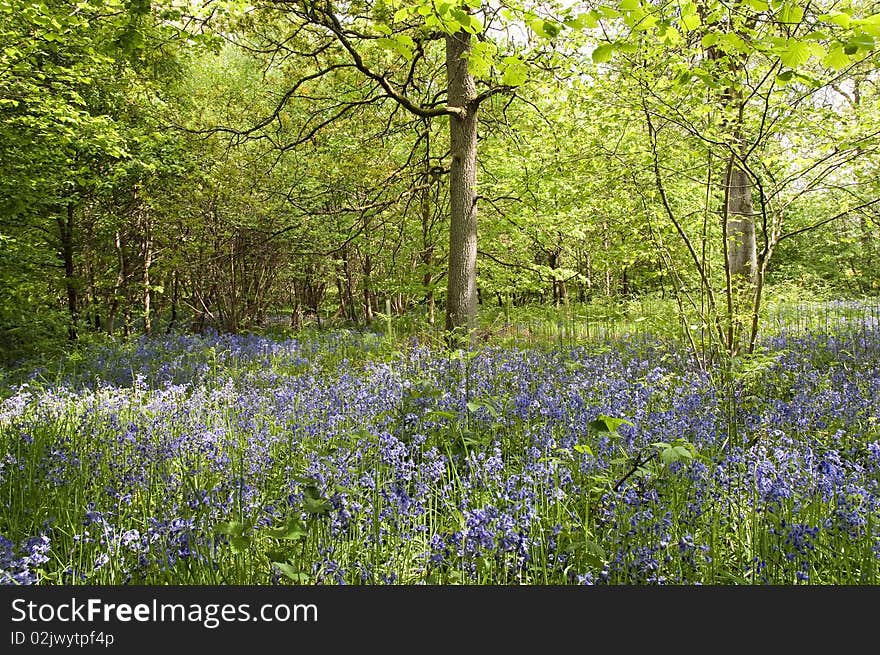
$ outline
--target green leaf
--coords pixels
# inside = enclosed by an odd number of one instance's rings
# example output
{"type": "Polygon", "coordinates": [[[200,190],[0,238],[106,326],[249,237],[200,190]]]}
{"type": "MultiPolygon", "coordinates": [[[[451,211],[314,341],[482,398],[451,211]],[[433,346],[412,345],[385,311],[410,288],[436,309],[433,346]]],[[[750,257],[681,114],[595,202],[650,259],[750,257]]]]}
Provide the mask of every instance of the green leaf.
{"type": "Polygon", "coordinates": [[[303,502],[303,508],[306,513],[313,515],[320,516],[329,514],[330,510],[332,509],[332,505],[327,501],[323,499],[317,499],[312,497],[306,496],[303,502]]]}
{"type": "Polygon", "coordinates": [[[718,36],[718,47],[728,53],[748,53],[750,48],[742,38],[736,34],[730,33],[718,36]]]}
{"type": "Polygon", "coordinates": [[[763,12],[768,10],[769,6],[766,0],[746,0],[747,5],[757,12],[763,12]]]}
{"type": "Polygon", "coordinates": [[[790,82],[794,75],[794,71],[786,70],[776,76],[776,81],[784,86],[786,84],[790,82]]]}
{"type": "Polygon", "coordinates": [[[404,34],[400,34],[393,37],[379,37],[376,41],[379,46],[385,49],[394,51],[407,59],[412,59],[415,44],[412,38],[408,35],[404,34]]]}
{"type": "Polygon", "coordinates": [[[688,14],[681,17],[680,23],[684,30],[685,31],[691,31],[695,29],[701,25],[701,21],[699,17],[696,13],[688,14]]]}
{"type": "Polygon", "coordinates": [[[565,25],[572,29],[576,30],[585,29],[583,28],[591,29],[598,26],[598,18],[594,11],[593,12],[582,13],[573,18],[569,18],[564,20],[565,25]]]}
{"type": "Polygon", "coordinates": [[[592,540],[586,539],[584,542],[584,550],[583,555],[586,561],[592,565],[598,567],[604,566],[607,560],[607,556],[603,548],[598,544],[592,540]]]}
{"type": "Polygon", "coordinates": [[[585,444],[576,444],[574,447],[575,452],[583,454],[593,456],[593,451],[589,446],[585,444]]]}
{"type": "Polygon", "coordinates": [[[836,46],[830,50],[826,56],[822,60],[823,66],[832,70],[840,70],[847,67],[851,61],[848,55],[844,52],[844,48],[841,46],[836,46]]]}
{"type": "Polygon", "coordinates": [[[592,54],[592,58],[595,63],[603,63],[611,60],[613,55],[614,47],[612,44],[602,44],[593,50],[592,54]]]}
{"type": "Polygon", "coordinates": [[[468,55],[468,67],[469,71],[474,77],[481,78],[487,78],[490,74],[494,60],[494,56],[497,50],[496,46],[490,42],[487,41],[483,42],[478,42],[473,45],[471,51],[468,55]]]}
{"type": "Polygon", "coordinates": [[[640,4],[639,0],[621,0],[619,6],[621,10],[628,11],[632,11],[636,10],[640,8],[640,4]]]}
{"type": "Polygon", "coordinates": [[[683,446],[675,446],[672,450],[678,455],[680,459],[693,459],[693,453],[687,448],[683,446]]]}
{"type": "Polygon", "coordinates": [[[245,552],[251,547],[251,539],[246,536],[234,536],[229,538],[229,542],[233,553],[238,554],[245,552]]]}
{"type": "Polygon", "coordinates": [[[556,37],[560,33],[560,28],[558,24],[548,21],[543,21],[543,30],[547,37],[552,39],[556,37]]]}
{"type": "Polygon", "coordinates": [[[851,16],[847,13],[841,12],[830,16],[828,19],[831,23],[838,25],[845,28],[849,27],[851,20],[851,16]]]}
{"type": "Polygon", "coordinates": [[[824,59],[828,55],[827,51],[823,45],[815,42],[810,42],[812,43],[807,44],[811,57],[812,56],[820,60],[824,59]]]}
{"type": "Polygon", "coordinates": [[[875,14],[853,22],[864,32],[874,36],[880,36],[880,14],[875,14]]]}
{"type": "Polygon", "coordinates": [[[811,55],[810,49],[808,44],[794,39],[789,39],[785,48],[779,55],[783,64],[790,68],[794,69],[800,67],[808,61],[811,55]]]}
{"type": "Polygon", "coordinates": [[[525,82],[528,76],[529,71],[526,64],[516,57],[508,56],[503,61],[503,65],[502,84],[511,87],[519,86],[525,82]]]}
{"type": "MultiPolygon", "coordinates": [[[[846,47],[865,50],[872,50],[875,46],[875,42],[872,36],[865,33],[858,33],[846,42],[846,47]]],[[[847,51],[848,54],[853,54],[848,51],[847,51]]]]}
{"type": "Polygon", "coordinates": [[[287,562],[273,562],[273,564],[284,576],[293,581],[299,583],[303,583],[309,581],[309,576],[292,565],[287,562]]]}
{"type": "Polygon", "coordinates": [[[597,419],[591,422],[589,425],[590,430],[597,432],[603,432],[616,433],[617,429],[624,424],[632,426],[635,425],[628,420],[604,415],[600,415],[597,419]]]}
{"type": "Polygon", "coordinates": [[[226,535],[233,536],[240,536],[252,527],[250,524],[236,521],[232,521],[228,522],[222,522],[215,525],[215,532],[226,535]]]}
{"type": "Polygon", "coordinates": [[[307,529],[298,518],[291,518],[285,525],[277,528],[271,528],[267,530],[267,534],[272,537],[279,540],[298,540],[307,536],[307,529]]]}
{"type": "Polygon", "coordinates": [[[470,412],[475,413],[482,407],[482,404],[477,403],[472,401],[468,401],[467,404],[467,408],[470,412]]]}
{"type": "Polygon", "coordinates": [[[396,50],[397,46],[397,43],[394,39],[386,37],[383,37],[376,39],[376,43],[382,48],[388,50],[396,50]]]}
{"type": "Polygon", "coordinates": [[[804,9],[798,5],[792,4],[785,4],[779,14],[779,20],[784,23],[796,25],[802,21],[804,14],[804,9]]]}

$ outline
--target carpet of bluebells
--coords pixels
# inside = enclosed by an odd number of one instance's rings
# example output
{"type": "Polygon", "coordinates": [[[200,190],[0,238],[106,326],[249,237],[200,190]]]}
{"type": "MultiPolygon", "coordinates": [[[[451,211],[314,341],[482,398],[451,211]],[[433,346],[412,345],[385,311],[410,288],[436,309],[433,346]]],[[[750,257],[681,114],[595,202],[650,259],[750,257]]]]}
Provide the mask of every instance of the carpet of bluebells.
{"type": "Polygon", "coordinates": [[[830,332],[775,336],[729,376],[702,372],[684,350],[656,339],[574,346],[485,346],[469,352],[348,331],[285,340],[231,335],[173,336],[94,346],[55,372],[40,370],[0,393],[0,582],[20,584],[878,584],[880,564],[880,328],[863,324],[830,332]]]}

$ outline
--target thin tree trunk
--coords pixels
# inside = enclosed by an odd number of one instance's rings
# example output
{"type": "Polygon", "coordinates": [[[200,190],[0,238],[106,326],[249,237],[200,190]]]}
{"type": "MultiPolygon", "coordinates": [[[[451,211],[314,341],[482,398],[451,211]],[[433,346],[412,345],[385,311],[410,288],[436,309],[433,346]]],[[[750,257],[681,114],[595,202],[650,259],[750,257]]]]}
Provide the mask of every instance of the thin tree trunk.
{"type": "Polygon", "coordinates": [[[756,284],[757,270],[757,257],[754,212],[752,193],[752,181],[747,173],[735,161],[728,169],[727,185],[729,189],[727,215],[727,251],[728,265],[732,276],[746,279],[752,284],[756,284]]]}
{"type": "Polygon", "coordinates": [[[430,126],[428,125],[426,133],[426,143],[425,168],[423,181],[424,187],[421,197],[422,247],[421,260],[424,272],[422,281],[427,314],[427,321],[432,326],[435,321],[435,305],[433,285],[433,270],[434,246],[431,240],[431,184],[432,176],[430,170],[430,126]]]}
{"type": "Polygon", "coordinates": [[[178,315],[179,291],[179,274],[176,269],[173,273],[171,305],[171,313],[170,320],[167,331],[169,333],[177,327],[178,315]]]}
{"type": "Polygon", "coordinates": [[[77,327],[79,316],[79,310],[78,295],[75,276],[74,257],[74,246],[73,242],[75,209],[72,202],[68,202],[66,208],[66,215],[56,214],[56,222],[59,230],[60,246],[60,254],[64,265],[65,275],[65,284],[70,322],[68,329],[68,339],[73,342],[78,338],[77,327]]]}
{"type": "Polygon", "coordinates": [[[354,300],[353,279],[348,247],[343,249],[343,270],[345,278],[345,286],[346,304],[349,310],[350,314],[348,318],[356,325],[358,324],[358,317],[356,305],[354,300]]]}
{"type": "Polygon", "coordinates": [[[476,313],[476,275],[477,229],[476,181],[478,107],[475,82],[468,70],[467,57],[471,50],[471,35],[461,31],[446,37],[446,65],[448,81],[448,105],[461,111],[450,116],[450,142],[451,160],[449,176],[450,202],[450,233],[449,266],[447,278],[446,327],[448,331],[463,327],[469,332],[473,329],[476,313]]]}
{"type": "Polygon", "coordinates": [[[367,324],[372,324],[374,316],[373,307],[373,293],[371,288],[372,282],[372,260],[369,254],[365,254],[363,258],[364,285],[363,294],[364,302],[365,320],[367,324]]]}
{"type": "Polygon", "coordinates": [[[145,335],[150,335],[152,330],[151,313],[151,287],[150,272],[153,255],[152,224],[148,209],[142,209],[144,217],[143,222],[144,235],[143,250],[143,272],[142,283],[143,287],[144,331],[145,335]]]}
{"type": "Polygon", "coordinates": [[[112,335],[115,327],[115,323],[120,300],[120,296],[124,283],[128,276],[127,267],[123,246],[121,232],[117,230],[115,233],[115,246],[119,266],[107,318],[106,329],[108,335],[112,335]]]}

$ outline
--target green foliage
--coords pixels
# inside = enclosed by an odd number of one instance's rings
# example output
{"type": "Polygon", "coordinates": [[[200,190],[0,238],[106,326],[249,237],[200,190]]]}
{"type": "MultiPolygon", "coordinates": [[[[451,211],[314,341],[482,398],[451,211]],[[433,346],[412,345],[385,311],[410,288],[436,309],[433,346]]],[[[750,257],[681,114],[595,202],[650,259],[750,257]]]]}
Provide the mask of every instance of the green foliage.
{"type": "MultiPolygon", "coordinates": [[[[446,280],[449,144],[448,117],[419,118],[400,110],[379,79],[357,70],[351,53],[321,30],[290,30],[309,17],[290,6],[285,16],[237,1],[187,7],[161,2],[80,3],[74,13],[65,5],[0,1],[0,347],[4,361],[57,350],[72,333],[87,339],[90,330],[129,334],[145,329],[148,304],[155,329],[277,329],[334,324],[409,334],[442,322],[446,280]]],[[[687,2],[666,6],[627,0],[588,9],[506,1],[498,11],[484,2],[366,2],[352,20],[352,45],[362,64],[420,107],[444,106],[445,35],[463,31],[476,36],[467,59],[478,93],[487,96],[480,108],[478,285],[483,329],[496,332],[515,321],[559,341],[601,326],[606,319],[629,329],[681,330],[709,340],[724,303],[709,308],[708,291],[723,299],[725,284],[721,221],[724,173],[733,142],[742,142],[754,190],[759,245],[796,231],[768,250],[767,294],[860,297],[880,291],[876,204],[847,214],[846,209],[877,198],[877,95],[873,82],[879,16],[860,3],[846,7],[752,0],[735,6],[687,2]],[[704,284],[684,237],[707,273],[704,284]]]]}

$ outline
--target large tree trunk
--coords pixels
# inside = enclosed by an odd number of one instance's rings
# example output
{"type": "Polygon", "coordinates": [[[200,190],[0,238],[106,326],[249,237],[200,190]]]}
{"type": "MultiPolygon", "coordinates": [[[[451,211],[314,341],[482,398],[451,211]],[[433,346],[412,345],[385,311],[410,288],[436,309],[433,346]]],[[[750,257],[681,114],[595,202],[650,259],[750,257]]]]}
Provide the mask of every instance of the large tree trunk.
{"type": "Polygon", "coordinates": [[[446,64],[448,84],[448,105],[460,111],[450,116],[450,138],[451,162],[449,175],[450,185],[450,240],[446,311],[446,330],[464,328],[469,332],[474,326],[476,306],[477,209],[476,204],[477,118],[478,107],[475,82],[468,70],[467,56],[471,49],[471,35],[463,32],[446,36],[446,64]]]}

